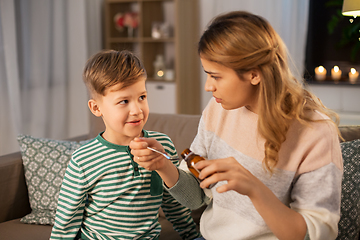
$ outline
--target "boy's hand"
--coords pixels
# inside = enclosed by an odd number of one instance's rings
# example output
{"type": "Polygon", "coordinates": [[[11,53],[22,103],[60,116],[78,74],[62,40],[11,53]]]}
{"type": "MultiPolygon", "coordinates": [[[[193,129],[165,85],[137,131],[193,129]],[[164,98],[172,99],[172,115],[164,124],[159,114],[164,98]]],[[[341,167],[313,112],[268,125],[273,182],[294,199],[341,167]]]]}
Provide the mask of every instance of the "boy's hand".
{"type": "Polygon", "coordinates": [[[134,140],[130,142],[129,146],[131,150],[131,154],[135,155],[134,156],[134,161],[138,163],[139,165],[148,170],[159,170],[163,168],[170,161],[160,154],[159,154],[148,149],[147,148],[148,146],[162,152],[165,152],[163,146],[156,140],[152,138],[135,138],[134,140]]]}
{"type": "Polygon", "coordinates": [[[163,146],[155,139],[149,138],[135,138],[129,145],[131,152],[134,156],[134,161],[138,163],[142,167],[146,169],[151,171],[156,170],[157,172],[163,180],[166,185],[170,188],[178,181],[179,175],[178,171],[175,165],[169,160],[162,155],[151,150],[147,149],[148,146],[165,153],[163,146]]]}

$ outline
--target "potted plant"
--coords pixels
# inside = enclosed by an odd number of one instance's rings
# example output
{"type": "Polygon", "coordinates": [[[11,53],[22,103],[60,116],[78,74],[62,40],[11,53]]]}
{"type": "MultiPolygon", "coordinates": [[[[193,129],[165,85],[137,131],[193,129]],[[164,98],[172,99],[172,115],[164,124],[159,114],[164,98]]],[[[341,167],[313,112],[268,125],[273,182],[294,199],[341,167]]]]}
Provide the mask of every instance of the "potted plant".
{"type": "Polygon", "coordinates": [[[355,17],[347,17],[342,15],[342,8],[343,0],[331,0],[326,3],[326,7],[332,7],[336,8],[336,12],[332,15],[327,25],[328,31],[330,35],[335,33],[337,31],[340,24],[345,27],[341,28],[342,34],[340,40],[337,45],[337,47],[342,48],[346,46],[351,46],[350,60],[356,61],[358,56],[357,56],[360,49],[360,19],[355,17]],[[342,24],[347,21],[347,24],[342,24]]]}

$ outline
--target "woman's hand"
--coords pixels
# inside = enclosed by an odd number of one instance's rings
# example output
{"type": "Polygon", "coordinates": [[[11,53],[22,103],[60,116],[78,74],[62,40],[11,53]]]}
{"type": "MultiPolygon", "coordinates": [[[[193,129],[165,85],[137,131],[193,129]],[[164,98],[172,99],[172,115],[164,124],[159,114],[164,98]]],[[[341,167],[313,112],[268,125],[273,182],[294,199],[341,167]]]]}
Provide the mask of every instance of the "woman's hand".
{"type": "Polygon", "coordinates": [[[252,202],[255,208],[264,220],[273,233],[280,239],[304,239],[307,227],[304,218],[297,212],[283,204],[268,187],[250,172],[246,169],[232,157],[229,158],[203,161],[198,162],[195,166],[197,168],[201,171],[199,177],[199,178],[203,180],[200,185],[203,189],[213,183],[226,180],[227,184],[222,185],[216,189],[217,192],[222,193],[230,190],[234,190],[240,194],[247,195],[252,202]]]}
{"type": "Polygon", "coordinates": [[[211,184],[221,181],[227,181],[227,183],[217,188],[217,192],[222,193],[231,190],[233,190],[243,195],[246,195],[250,197],[262,182],[258,179],[246,169],[232,157],[228,158],[202,161],[198,162],[195,166],[200,172],[199,178],[203,180],[200,185],[202,188],[206,188],[211,184]]]}

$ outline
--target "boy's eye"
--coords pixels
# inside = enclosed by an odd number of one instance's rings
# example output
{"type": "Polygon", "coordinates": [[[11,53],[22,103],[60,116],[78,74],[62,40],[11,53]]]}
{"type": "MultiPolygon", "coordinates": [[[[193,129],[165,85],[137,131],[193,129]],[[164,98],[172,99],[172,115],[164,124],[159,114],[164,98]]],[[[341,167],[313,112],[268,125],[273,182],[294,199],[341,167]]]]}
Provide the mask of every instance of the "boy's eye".
{"type": "Polygon", "coordinates": [[[144,100],[146,97],[146,95],[143,95],[139,97],[140,100],[144,100]]]}
{"type": "Polygon", "coordinates": [[[128,100],[123,100],[118,103],[120,104],[127,104],[128,102],[128,100]]]}

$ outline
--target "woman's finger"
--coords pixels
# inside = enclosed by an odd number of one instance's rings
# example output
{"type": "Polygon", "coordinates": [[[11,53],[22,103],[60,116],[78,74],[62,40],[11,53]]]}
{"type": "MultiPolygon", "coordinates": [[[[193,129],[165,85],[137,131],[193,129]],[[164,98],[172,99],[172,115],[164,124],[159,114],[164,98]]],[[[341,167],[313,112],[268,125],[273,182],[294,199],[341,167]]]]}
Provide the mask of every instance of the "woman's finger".
{"type": "Polygon", "coordinates": [[[223,159],[209,160],[202,161],[195,164],[195,168],[197,168],[200,172],[199,179],[203,179],[215,173],[228,171],[239,166],[236,165],[240,165],[234,158],[230,157],[230,158],[223,159]],[[231,160],[233,159],[234,161],[231,160]]]}

